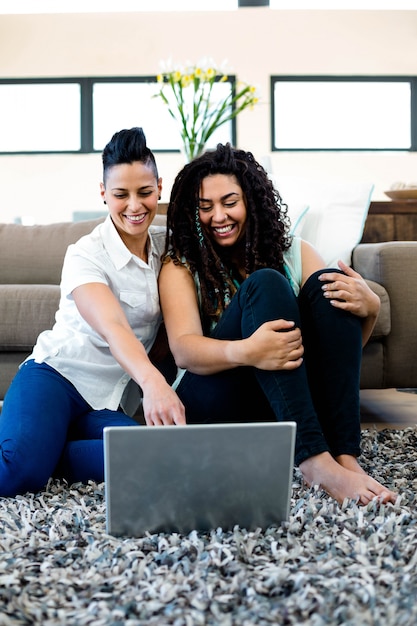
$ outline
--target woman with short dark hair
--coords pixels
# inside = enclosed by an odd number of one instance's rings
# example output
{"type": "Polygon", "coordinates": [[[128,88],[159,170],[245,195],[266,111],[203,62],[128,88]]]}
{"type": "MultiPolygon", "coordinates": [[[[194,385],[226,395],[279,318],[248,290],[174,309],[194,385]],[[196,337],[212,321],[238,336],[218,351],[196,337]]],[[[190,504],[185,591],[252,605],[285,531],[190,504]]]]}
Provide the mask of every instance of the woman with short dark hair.
{"type": "Polygon", "coordinates": [[[0,497],[41,489],[52,475],[65,478],[69,482],[93,480],[102,481],[104,477],[103,454],[103,430],[105,426],[138,425],[131,416],[138,402],[138,386],[143,397],[143,412],[147,424],[184,424],[184,408],[173,390],[148,356],[156,338],[161,321],[157,282],[165,238],[165,228],[152,226],[162,186],[153,154],[147,146],[141,127],[117,132],[103,150],[103,176],[101,195],[109,210],[107,218],[90,233],[68,248],[62,270],[60,303],[53,328],[41,333],[31,355],[20,367],[6,395],[0,418],[0,497]]]}

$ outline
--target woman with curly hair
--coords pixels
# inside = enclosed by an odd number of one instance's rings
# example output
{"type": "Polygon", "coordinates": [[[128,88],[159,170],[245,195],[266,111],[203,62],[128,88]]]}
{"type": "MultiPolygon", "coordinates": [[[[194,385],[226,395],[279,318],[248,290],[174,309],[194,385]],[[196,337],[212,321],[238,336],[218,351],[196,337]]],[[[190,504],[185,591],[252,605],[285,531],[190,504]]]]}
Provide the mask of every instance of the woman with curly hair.
{"type": "Polygon", "coordinates": [[[338,269],[324,269],[324,263],[317,251],[308,243],[290,235],[286,206],[264,170],[250,153],[220,143],[215,151],[208,151],[185,166],[175,179],[168,208],[166,254],[159,281],[161,304],[171,349],[178,366],[183,369],[174,386],[185,407],[187,423],[267,421],[295,421],[297,425],[295,461],[309,486],[318,484],[339,502],[350,497],[365,505],[375,497],[385,502],[395,501],[396,495],[365,473],[357,461],[360,451],[359,382],[362,346],[369,338],[379,312],[380,302],[359,274],[340,261],[338,269]]]}

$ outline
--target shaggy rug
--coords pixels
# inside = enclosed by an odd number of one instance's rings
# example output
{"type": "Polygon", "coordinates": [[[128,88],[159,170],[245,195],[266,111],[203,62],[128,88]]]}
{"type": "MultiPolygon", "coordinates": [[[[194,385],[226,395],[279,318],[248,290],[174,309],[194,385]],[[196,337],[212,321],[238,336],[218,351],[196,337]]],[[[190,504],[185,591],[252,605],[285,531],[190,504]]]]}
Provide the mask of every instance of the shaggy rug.
{"type": "Polygon", "coordinates": [[[148,535],[142,538],[116,538],[105,534],[104,484],[71,485],[52,480],[44,492],[0,500],[0,626],[23,625],[166,626],[307,624],[312,626],[333,625],[414,626],[417,622],[417,427],[398,431],[364,430],[362,464],[375,477],[399,493],[397,504],[360,506],[351,501],[339,506],[319,489],[307,489],[302,484],[299,472],[295,470],[290,520],[280,526],[248,533],[239,527],[227,533],[219,529],[206,533],[148,535]]]}

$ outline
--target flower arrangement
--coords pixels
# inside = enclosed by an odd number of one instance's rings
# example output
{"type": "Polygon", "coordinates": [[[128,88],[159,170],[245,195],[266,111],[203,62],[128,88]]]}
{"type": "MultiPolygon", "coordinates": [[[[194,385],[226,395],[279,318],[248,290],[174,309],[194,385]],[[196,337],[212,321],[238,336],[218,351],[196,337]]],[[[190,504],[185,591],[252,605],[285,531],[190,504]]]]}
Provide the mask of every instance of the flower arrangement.
{"type": "Polygon", "coordinates": [[[255,87],[244,83],[238,83],[237,88],[229,90],[226,96],[221,97],[212,92],[216,82],[224,82],[228,80],[227,74],[220,69],[210,60],[203,60],[194,65],[189,65],[184,68],[167,69],[159,74],[157,78],[159,90],[154,97],[160,97],[167,106],[170,114],[179,124],[184,149],[187,160],[191,160],[203,151],[208,140],[217,128],[236,117],[239,113],[248,107],[252,107],[259,101],[255,87]]]}

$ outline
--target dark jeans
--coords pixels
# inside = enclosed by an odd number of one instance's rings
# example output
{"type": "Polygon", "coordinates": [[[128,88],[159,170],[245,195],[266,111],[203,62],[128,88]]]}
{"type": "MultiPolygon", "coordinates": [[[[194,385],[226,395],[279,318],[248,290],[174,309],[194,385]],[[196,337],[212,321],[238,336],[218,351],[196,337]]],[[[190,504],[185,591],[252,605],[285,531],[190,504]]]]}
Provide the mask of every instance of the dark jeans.
{"type": "Polygon", "coordinates": [[[104,480],[103,430],[105,426],[116,425],[126,426],[137,425],[135,421],[120,411],[104,410],[94,410],[86,402],[71,383],[50,366],[30,360],[22,365],[8,389],[0,418],[0,496],[9,496],[42,489],[52,475],[64,478],[70,482],[86,482],[90,479],[100,482],[104,480]]]}
{"type": "Polygon", "coordinates": [[[255,272],[241,285],[213,332],[213,338],[233,340],[249,337],[263,322],[281,318],[294,321],[301,328],[305,351],[303,364],[295,370],[262,370],[251,367],[241,367],[206,376],[186,372],[176,392],[186,406],[187,423],[210,423],[268,421],[296,421],[297,427],[295,462],[299,464],[311,456],[328,450],[333,455],[347,454],[358,456],[360,452],[359,382],[362,347],[361,320],[356,316],[334,308],[324,296],[318,278],[323,270],[312,275],[307,281],[296,299],[287,279],[275,270],[263,269],[255,272]]]}

